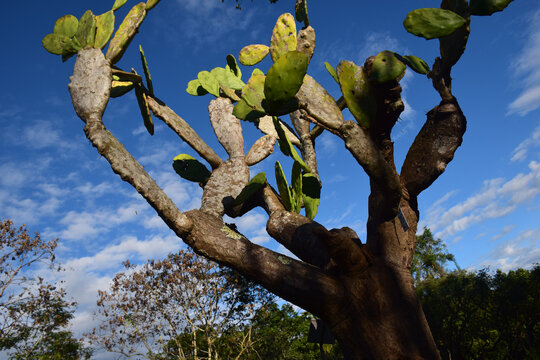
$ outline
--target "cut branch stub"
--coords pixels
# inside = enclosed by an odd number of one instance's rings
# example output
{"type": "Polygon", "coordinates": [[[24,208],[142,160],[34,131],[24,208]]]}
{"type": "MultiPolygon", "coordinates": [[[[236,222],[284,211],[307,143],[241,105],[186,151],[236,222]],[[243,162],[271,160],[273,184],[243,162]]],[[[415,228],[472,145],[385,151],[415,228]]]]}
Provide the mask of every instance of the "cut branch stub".
{"type": "Polygon", "coordinates": [[[403,75],[407,66],[396,57],[395,57],[393,52],[389,51],[383,51],[376,55],[369,70],[368,76],[369,80],[376,84],[380,84],[388,82],[396,79],[403,75]]]}
{"type": "Polygon", "coordinates": [[[155,7],[160,1],[161,0],[147,0],[146,5],[146,10],[148,11],[155,7]]]}
{"type": "Polygon", "coordinates": [[[173,160],[173,167],[177,174],[183,178],[189,181],[200,183],[204,186],[207,182],[211,175],[211,172],[207,169],[205,165],[201,163],[191,156],[187,154],[178,154],[173,160]]]}
{"type": "Polygon", "coordinates": [[[372,120],[376,114],[376,99],[374,93],[365,73],[363,68],[349,61],[341,61],[337,68],[337,73],[341,89],[348,108],[359,124],[368,129],[372,120]]]}
{"type": "Polygon", "coordinates": [[[132,40],[136,34],[146,15],[146,4],[141,2],[133,7],[126,16],[116,32],[110,43],[105,57],[110,60],[112,65],[120,60],[132,40]]]}
{"type": "Polygon", "coordinates": [[[257,44],[249,45],[242,48],[239,54],[239,59],[240,63],[246,66],[252,66],[258,63],[264,59],[268,54],[270,49],[267,45],[257,44]]]}
{"type": "Polygon", "coordinates": [[[254,165],[268,157],[273,151],[276,140],[276,137],[271,135],[265,135],[257,140],[253,145],[246,156],[245,160],[248,166],[254,165]]]}
{"type": "Polygon", "coordinates": [[[95,41],[96,31],[96,18],[94,14],[89,10],[87,10],[80,19],[75,37],[82,48],[89,46],[93,46],[95,41]]]}
{"type": "Polygon", "coordinates": [[[315,49],[315,30],[310,26],[306,27],[306,28],[299,31],[297,41],[297,46],[296,50],[305,54],[308,58],[308,62],[310,61],[314,53],[315,49]]]}
{"type": "Polygon", "coordinates": [[[106,45],[110,39],[114,31],[115,18],[114,13],[112,10],[109,11],[96,17],[96,32],[94,44],[95,48],[103,49],[106,45]]]}
{"type": "Polygon", "coordinates": [[[69,89],[71,96],[74,108],[77,114],[84,122],[91,121],[100,121],[109,100],[112,80],[112,76],[109,61],[106,60],[102,52],[98,49],[91,48],[81,50],[78,55],[75,63],[73,75],[70,79],[69,89]]]}
{"type": "Polygon", "coordinates": [[[234,157],[244,157],[244,143],[242,133],[242,128],[239,119],[232,114],[233,110],[233,107],[230,99],[222,98],[218,98],[211,101],[208,108],[210,116],[210,121],[218,140],[223,146],[231,158],[234,157]]]}
{"type": "Polygon", "coordinates": [[[201,202],[201,211],[220,217],[222,217],[225,211],[225,207],[232,206],[235,198],[239,195],[249,180],[249,169],[243,157],[235,157],[229,159],[214,170],[204,188],[203,196],[201,202]]]}
{"type": "Polygon", "coordinates": [[[438,38],[450,35],[465,24],[466,20],[462,17],[454,12],[449,10],[434,8],[422,8],[411,11],[404,20],[403,25],[408,32],[415,35],[429,40],[430,39],[438,38]]]}
{"type": "Polygon", "coordinates": [[[293,16],[288,13],[283,13],[278,19],[273,30],[271,41],[270,52],[273,61],[276,62],[280,57],[289,52],[297,49],[296,23],[293,16]]]}

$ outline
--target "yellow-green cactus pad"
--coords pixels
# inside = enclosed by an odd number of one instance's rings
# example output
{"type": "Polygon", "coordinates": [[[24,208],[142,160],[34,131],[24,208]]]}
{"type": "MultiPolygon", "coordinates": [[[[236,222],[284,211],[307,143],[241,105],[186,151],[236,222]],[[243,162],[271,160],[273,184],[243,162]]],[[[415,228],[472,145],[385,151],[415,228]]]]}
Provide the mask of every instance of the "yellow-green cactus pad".
{"type": "Polygon", "coordinates": [[[291,178],[291,186],[293,202],[293,211],[299,214],[301,209],[302,203],[302,166],[296,160],[293,164],[291,178]]]}
{"type": "Polygon", "coordinates": [[[320,198],[321,186],[317,178],[314,174],[308,173],[302,176],[302,183],[303,203],[304,203],[306,218],[314,219],[318,211],[318,207],[320,203],[320,198]]]}
{"type": "Polygon", "coordinates": [[[271,41],[270,50],[272,60],[275,62],[282,56],[290,51],[296,50],[297,46],[296,24],[293,15],[286,13],[280,16],[277,21],[273,30],[271,41]]]}
{"type": "Polygon", "coordinates": [[[470,7],[471,15],[489,16],[496,12],[504,10],[513,0],[470,0],[470,7]]]}
{"type": "Polygon", "coordinates": [[[96,23],[97,23],[95,15],[89,10],[87,10],[80,19],[75,37],[80,44],[83,48],[87,46],[93,46],[94,44],[96,33],[96,23]]]}
{"type": "Polygon", "coordinates": [[[199,183],[204,185],[208,180],[211,174],[207,167],[191,156],[187,154],[178,154],[173,160],[173,167],[176,173],[186,180],[199,183]]]}
{"type": "Polygon", "coordinates": [[[146,3],[139,3],[130,10],[119,27],[109,45],[106,57],[113,64],[117,63],[121,58],[135,35],[136,34],[146,15],[146,3]]]}
{"type": "Polygon", "coordinates": [[[63,35],[52,33],[54,34],[49,34],[45,36],[42,40],[42,44],[45,49],[49,52],[56,55],[62,55],[66,46],[73,41],[68,37],[63,35]]]}
{"type": "Polygon", "coordinates": [[[112,10],[115,11],[117,10],[124,5],[127,1],[128,0],[115,0],[114,4],[113,5],[112,10]]]}
{"type": "Polygon", "coordinates": [[[79,21],[75,16],[71,15],[65,15],[58,19],[55,23],[53,33],[66,36],[70,38],[76,34],[78,27],[79,21]]]}
{"type": "Polygon", "coordinates": [[[286,53],[277,60],[268,71],[266,78],[264,89],[264,93],[268,103],[271,108],[277,107],[281,104],[285,103],[294,98],[301,86],[308,67],[308,57],[302,53],[295,50],[286,53]]]}
{"type": "Polygon", "coordinates": [[[227,64],[226,69],[230,71],[237,77],[241,80],[242,74],[241,70],[238,65],[235,57],[231,54],[228,54],[226,58],[227,64]]]}
{"type": "Polygon", "coordinates": [[[211,70],[211,75],[214,76],[220,85],[224,85],[234,90],[240,90],[245,86],[244,82],[237,77],[233,72],[224,68],[218,67],[211,70]]]}
{"type": "Polygon", "coordinates": [[[150,113],[150,111],[147,100],[146,95],[140,86],[135,87],[135,91],[138,103],[145,126],[150,135],[154,135],[154,125],[150,113]]]}
{"type": "Polygon", "coordinates": [[[262,188],[266,185],[266,176],[264,172],[261,172],[254,176],[246,185],[235,199],[233,205],[234,206],[240,205],[248,200],[262,188]]]}
{"type": "Polygon", "coordinates": [[[140,54],[141,60],[143,66],[143,70],[145,75],[147,86],[150,93],[153,97],[154,93],[153,84],[145,55],[141,45],[139,45],[140,54]]]}
{"type": "Polygon", "coordinates": [[[380,84],[388,82],[393,80],[397,78],[403,74],[406,69],[406,65],[395,57],[393,52],[389,51],[383,51],[376,55],[369,73],[369,80],[376,84],[380,84]]]}
{"type": "Polygon", "coordinates": [[[199,82],[204,89],[211,94],[217,97],[219,97],[219,83],[217,79],[210,72],[206,71],[202,71],[198,73],[198,78],[199,82]]]}
{"type": "Polygon", "coordinates": [[[111,90],[110,97],[113,98],[119,97],[124,95],[133,89],[135,85],[132,81],[127,81],[113,80],[111,90]]]}
{"type": "Polygon", "coordinates": [[[452,11],[438,8],[420,8],[412,11],[408,14],[403,23],[406,30],[414,35],[428,39],[440,38],[451,34],[466,23],[465,19],[452,11]]]}
{"type": "Polygon", "coordinates": [[[194,79],[189,82],[187,86],[186,91],[188,94],[195,96],[200,96],[208,94],[208,90],[207,92],[201,85],[198,79],[194,79]]]}
{"type": "Polygon", "coordinates": [[[103,49],[106,45],[110,39],[114,31],[115,18],[114,14],[115,13],[111,10],[101,15],[97,16],[96,21],[96,26],[97,26],[95,39],[94,46],[96,48],[103,49]]]}
{"type": "Polygon", "coordinates": [[[276,181],[281,201],[287,211],[292,211],[292,199],[291,194],[288,183],[280,163],[276,160],[275,167],[275,173],[276,181]]]}
{"type": "Polygon", "coordinates": [[[402,56],[394,52],[394,56],[399,60],[408,66],[414,71],[418,73],[423,75],[427,74],[430,70],[429,65],[422,59],[413,55],[408,55],[402,56]]]}
{"type": "Polygon", "coordinates": [[[363,68],[349,61],[341,61],[337,68],[337,73],[341,89],[348,108],[359,124],[365,128],[369,128],[372,119],[375,115],[376,111],[376,100],[372,89],[363,68]]]}
{"type": "Polygon", "coordinates": [[[242,48],[239,54],[239,62],[246,66],[251,66],[256,64],[263,60],[268,54],[270,49],[268,46],[260,44],[255,44],[253,45],[249,45],[242,48]]]}

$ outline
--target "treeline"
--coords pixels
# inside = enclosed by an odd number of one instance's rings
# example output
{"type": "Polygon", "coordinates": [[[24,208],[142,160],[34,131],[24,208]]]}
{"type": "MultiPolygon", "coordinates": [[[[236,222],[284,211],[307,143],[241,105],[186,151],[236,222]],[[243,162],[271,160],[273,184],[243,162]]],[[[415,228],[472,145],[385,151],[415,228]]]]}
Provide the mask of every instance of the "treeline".
{"type": "MultiPolygon", "coordinates": [[[[76,304],[68,302],[62,286],[31,274],[38,263],[61,271],[53,256],[57,241],[43,241],[37,234],[32,238],[24,228],[13,228],[11,221],[2,221],[0,233],[0,351],[4,351],[10,359],[88,359],[98,352],[109,351],[112,357],[159,360],[248,359],[292,360],[343,359],[338,345],[308,343],[311,315],[297,310],[289,304],[281,302],[262,288],[229,270],[218,266],[188,251],[171,254],[165,259],[135,266],[126,261],[125,269],[113,278],[110,288],[99,292],[98,309],[95,314],[100,325],[82,338],[77,338],[67,329],[76,304]]],[[[417,291],[441,355],[445,359],[540,359],[540,265],[536,264],[532,269],[491,273],[486,270],[471,272],[461,270],[440,239],[435,239],[429,229],[419,236],[412,269],[417,291]],[[446,265],[453,261],[457,270],[449,271],[446,265]]]]}

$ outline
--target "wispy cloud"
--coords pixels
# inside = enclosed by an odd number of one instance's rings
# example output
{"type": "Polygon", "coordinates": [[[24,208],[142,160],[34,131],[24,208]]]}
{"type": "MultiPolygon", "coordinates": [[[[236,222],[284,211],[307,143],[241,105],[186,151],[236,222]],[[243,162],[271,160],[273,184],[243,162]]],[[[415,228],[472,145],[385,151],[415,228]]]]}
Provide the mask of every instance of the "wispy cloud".
{"type": "Polygon", "coordinates": [[[540,124],[533,132],[530,137],[526,139],[522,142],[513,150],[512,154],[511,161],[521,161],[525,160],[529,151],[533,148],[540,147],[540,124]]]}
{"type": "Polygon", "coordinates": [[[529,172],[518,174],[508,181],[501,178],[486,180],[481,190],[477,193],[463,201],[448,208],[443,204],[451,195],[447,194],[439,201],[427,210],[427,216],[421,225],[426,225],[436,232],[435,237],[445,238],[454,235],[467,229],[474,224],[490,219],[503,217],[515,211],[518,205],[533,201],[540,192],[540,163],[532,160],[529,164],[529,172]]]}
{"type": "Polygon", "coordinates": [[[524,34],[528,34],[527,40],[521,53],[515,57],[516,61],[512,64],[512,68],[515,69],[515,73],[524,89],[517,98],[510,103],[508,107],[508,114],[512,114],[516,113],[522,116],[540,107],[540,71],[540,9],[531,16],[529,26],[525,28],[524,34]]]}

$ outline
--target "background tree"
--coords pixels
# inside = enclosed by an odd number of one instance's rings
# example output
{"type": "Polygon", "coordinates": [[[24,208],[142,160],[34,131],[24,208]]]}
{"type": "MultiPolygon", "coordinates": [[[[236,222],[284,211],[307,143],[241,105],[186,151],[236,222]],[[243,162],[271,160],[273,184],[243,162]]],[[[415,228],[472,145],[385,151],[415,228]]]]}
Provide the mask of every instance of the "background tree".
{"type": "Polygon", "coordinates": [[[39,276],[32,276],[32,270],[36,270],[37,265],[43,265],[54,271],[62,271],[61,267],[55,263],[54,251],[57,245],[57,240],[43,241],[37,233],[32,238],[28,233],[27,229],[23,226],[16,228],[10,220],[2,220],[0,224],[0,350],[6,350],[10,359],[71,359],[90,358],[91,352],[82,342],[74,337],[71,332],[65,329],[73,315],[75,303],[65,301],[65,290],[39,276]]]}
{"type": "Polygon", "coordinates": [[[536,265],[532,270],[520,269],[506,273],[498,271],[493,275],[484,270],[473,273],[462,271],[452,272],[441,278],[430,278],[418,285],[417,292],[422,302],[425,313],[443,358],[452,359],[537,359],[540,355],[540,266],[536,265]]]}
{"type": "Polygon", "coordinates": [[[490,15],[504,9],[512,0],[443,0],[440,9],[417,9],[405,16],[404,27],[412,34],[429,39],[439,39],[440,54],[430,66],[419,57],[385,51],[368,58],[362,67],[344,60],[335,69],[327,63],[327,68],[340,86],[343,96],[336,100],[306,72],[315,47],[315,30],[310,26],[306,0],[296,1],[296,19],[305,25],[298,33],[293,15],[283,14],[277,22],[269,45],[247,45],[239,54],[242,65],[253,66],[269,53],[274,63],[266,73],[255,70],[246,84],[241,80],[242,72],[233,56],[227,56],[227,67],[200,72],[195,80],[188,84],[188,94],[216,96],[209,104],[210,121],[218,139],[230,157],[222,160],[186,122],[155,95],[145,55],[140,48],[146,82],[137,73],[122,71],[116,66],[148,13],[160,1],[152,0],[135,5],[122,22],[104,54],[99,50],[106,46],[114,31],[114,12],[126,2],[116,0],[111,11],[96,17],[88,10],[79,21],[72,16],[60,17],[53,33],[42,39],[46,49],[67,59],[78,54],[69,88],[75,111],[84,122],[85,135],[118,175],[139,192],[172,230],[199,254],[236,270],[283,298],[325,320],[331,327],[347,359],[378,358],[438,358],[439,354],[414,289],[410,268],[414,251],[419,214],[417,197],[443,173],[462,141],[466,126],[466,119],[452,90],[451,70],[464,52],[469,35],[471,15],[490,15]],[[103,124],[103,114],[110,98],[120,96],[133,89],[136,94],[146,128],[153,135],[152,113],[162,120],[210,165],[211,171],[191,156],[181,154],[175,158],[174,168],[185,179],[200,183],[204,190],[200,209],[182,213],[138,162],[103,124]],[[367,240],[362,244],[356,233],[347,227],[329,230],[312,220],[317,212],[322,180],[318,173],[314,141],[323,130],[336,135],[369,177],[371,190],[368,205],[367,240]],[[399,83],[407,67],[432,79],[433,88],[440,100],[427,114],[427,119],[407,153],[400,172],[395,165],[391,132],[404,108],[399,83]],[[268,214],[267,230],[269,234],[299,259],[293,259],[253,243],[223,223],[223,215],[241,216],[259,206],[268,214]],[[250,180],[249,167],[261,161],[271,153],[278,138],[281,151],[294,160],[291,180],[287,181],[280,163],[275,163],[277,191],[268,183],[263,173],[250,180]],[[240,119],[249,120],[266,134],[245,154],[240,119]],[[342,112],[346,107],[357,121],[344,120],[342,112]],[[279,117],[287,115],[292,119],[288,128],[279,117]],[[306,216],[299,214],[303,206],[306,216]]]}
{"type": "Polygon", "coordinates": [[[236,359],[249,350],[252,344],[250,329],[246,324],[258,307],[262,306],[272,298],[270,294],[227,269],[187,251],[181,251],[177,254],[171,254],[164,260],[150,261],[138,269],[126,262],[126,271],[116,275],[109,290],[99,292],[97,316],[102,319],[102,325],[87,336],[94,342],[103,346],[106,350],[130,357],[134,356],[150,359],[236,359]]]}
{"type": "Polygon", "coordinates": [[[447,272],[446,265],[449,261],[453,262],[457,269],[460,270],[454,255],[449,253],[445,244],[441,239],[435,239],[429,229],[425,227],[423,233],[417,236],[416,246],[411,265],[411,271],[416,285],[427,279],[438,278],[444,276],[447,272]]]}

